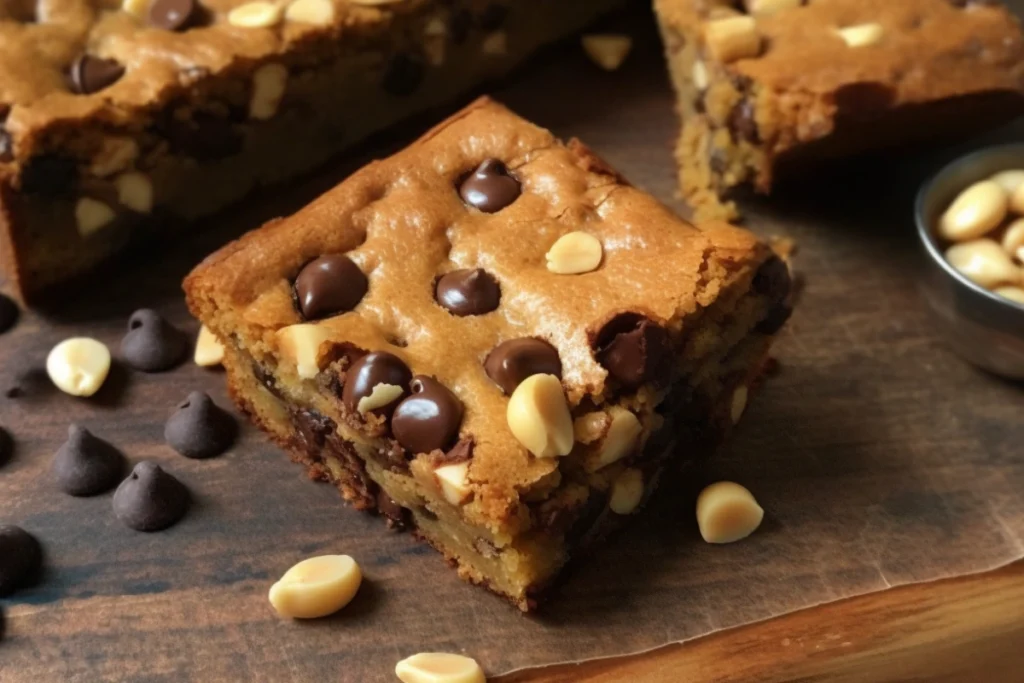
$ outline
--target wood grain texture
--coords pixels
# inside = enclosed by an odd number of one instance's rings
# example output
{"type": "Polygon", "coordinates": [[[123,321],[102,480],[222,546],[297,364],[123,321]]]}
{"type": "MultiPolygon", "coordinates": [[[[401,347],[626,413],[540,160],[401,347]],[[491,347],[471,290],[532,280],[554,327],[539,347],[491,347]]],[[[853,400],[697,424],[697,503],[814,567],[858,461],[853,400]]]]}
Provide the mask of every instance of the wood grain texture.
{"type": "MultiPolygon", "coordinates": [[[[433,552],[404,535],[388,534],[379,520],[343,508],[334,490],[311,483],[255,430],[247,426],[230,454],[203,463],[180,458],[162,443],[163,422],[181,398],[198,387],[226,404],[222,375],[189,365],[161,376],[131,373],[118,364],[101,393],[88,402],[64,396],[50,386],[42,370],[48,348],[67,335],[90,334],[116,348],[131,310],[150,305],[195,334],[181,298],[179,280],[203,255],[235,234],[302,205],[373,156],[385,155],[431,124],[439,115],[420,119],[295,187],[272,191],[202,226],[202,235],[125,261],[108,282],[78,288],[0,338],[0,423],[15,433],[17,453],[0,472],[0,522],[19,523],[44,541],[48,572],[38,585],[3,601],[9,624],[0,648],[0,681],[389,681],[393,662],[417,650],[467,651],[494,673],[527,665],[634,652],[721,631],[699,643],[578,670],[611,679],[673,680],[676,669],[723,680],[751,680],[753,662],[777,663],[776,677],[825,676],[830,661],[851,680],[878,680],[891,654],[872,641],[851,640],[865,657],[843,659],[834,647],[807,660],[824,668],[805,674],[777,648],[787,624],[768,631],[723,630],[855,594],[874,593],[895,585],[995,568],[1021,556],[1024,531],[1022,387],[977,372],[952,355],[937,336],[915,288],[919,265],[910,207],[917,184],[957,149],[861,160],[781,189],[777,198],[744,200],[752,230],[794,238],[799,245],[797,268],[805,284],[799,308],[777,349],[781,369],[751,405],[732,445],[694,478],[671,483],[641,521],[576,571],[547,611],[535,618],[523,618],[500,600],[461,583],[433,552]],[[195,505],[183,522],[164,534],[131,533],[112,518],[109,495],[79,500],[56,493],[47,470],[70,421],[79,421],[122,448],[132,462],[152,457],[178,475],[194,491],[195,505]],[[349,609],[327,620],[295,625],[275,618],[265,599],[270,584],[299,558],[326,552],[348,552],[360,561],[368,580],[349,609]],[[702,482],[733,478],[752,488],[769,514],[761,530],[747,542],[717,549],[701,543],[693,522],[692,497],[702,482]]],[[[494,94],[518,111],[563,136],[579,136],[638,185],[677,207],[671,149],[676,123],[658,44],[648,21],[642,20],[636,53],[619,73],[600,73],[573,46],[551,53],[494,94]]],[[[953,640],[974,643],[999,665],[1004,638],[1019,638],[1019,631],[998,631],[1022,579],[1013,572],[968,582],[879,594],[862,603],[799,613],[789,635],[856,631],[861,618],[906,625],[902,641],[941,657],[955,612],[936,612],[944,602],[976,606],[974,625],[953,640]],[[955,586],[976,586],[966,598],[955,586]]],[[[992,139],[1016,137],[1021,127],[992,133],[992,139]]]]}

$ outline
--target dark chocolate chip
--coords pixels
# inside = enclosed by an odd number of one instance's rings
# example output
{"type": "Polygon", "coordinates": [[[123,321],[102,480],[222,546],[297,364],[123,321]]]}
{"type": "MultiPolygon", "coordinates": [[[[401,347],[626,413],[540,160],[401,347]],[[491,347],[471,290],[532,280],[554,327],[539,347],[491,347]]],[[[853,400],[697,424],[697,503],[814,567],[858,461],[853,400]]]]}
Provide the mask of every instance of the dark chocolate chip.
{"type": "Polygon", "coordinates": [[[71,65],[68,72],[68,80],[70,89],[77,94],[91,94],[102,90],[116,82],[125,74],[125,67],[115,60],[95,57],[88,55],[81,55],[71,65]]]}
{"type": "Polygon", "coordinates": [[[13,454],[14,448],[14,443],[13,439],[8,431],[0,427],[0,467],[6,464],[10,459],[13,454]]]}
{"type": "Polygon", "coordinates": [[[392,430],[399,443],[413,454],[426,453],[436,450],[444,450],[455,443],[462,420],[464,408],[460,400],[448,389],[432,377],[419,375],[412,379],[411,385],[412,395],[406,398],[396,407],[392,420],[392,430]]]}
{"type": "Polygon", "coordinates": [[[151,309],[141,309],[132,314],[129,320],[127,333],[122,341],[120,351],[122,359],[131,367],[147,372],[158,372],[170,369],[182,361],[188,349],[188,340],[184,334],[151,309]]]}
{"type": "Polygon", "coordinates": [[[131,475],[120,484],[113,497],[113,507],[116,517],[130,528],[140,531],[159,531],[176,523],[185,515],[189,502],[189,494],[187,488],[178,480],[152,461],[142,461],[135,466],[131,475]]]}
{"type": "Polygon", "coordinates": [[[495,2],[491,2],[484,10],[481,14],[479,20],[479,24],[480,28],[486,31],[494,31],[500,29],[507,17],[509,12],[508,6],[495,2]]]}
{"type": "Polygon", "coordinates": [[[192,391],[186,400],[179,404],[177,410],[167,421],[164,432],[165,439],[170,446],[180,454],[190,458],[201,459],[212,457],[221,454],[233,444],[237,430],[237,425],[232,415],[215,404],[206,393],[199,391],[192,391]]]}
{"type": "Polygon", "coordinates": [[[328,435],[335,432],[336,426],[333,420],[313,409],[292,409],[291,414],[292,423],[295,427],[301,447],[305,450],[307,454],[314,458],[320,458],[320,450],[324,447],[328,435]]]}
{"type": "Polygon", "coordinates": [[[521,193],[520,182],[510,174],[505,164],[500,160],[492,158],[484,161],[463,180],[459,188],[459,193],[465,203],[486,213],[494,213],[513,203],[521,193]]]}
{"type": "Polygon", "coordinates": [[[792,307],[787,302],[778,302],[770,309],[763,320],[755,327],[755,331],[762,334],[771,335],[775,334],[781,329],[791,316],[793,311],[792,307]]]}
{"type": "Polygon", "coordinates": [[[371,412],[380,415],[386,415],[393,411],[399,400],[407,395],[412,376],[410,369],[401,359],[391,353],[381,351],[370,353],[360,358],[346,371],[342,397],[344,404],[352,411],[357,411],[359,402],[363,398],[371,395],[375,386],[382,383],[403,387],[403,395],[388,404],[371,412]]]}
{"type": "Polygon", "coordinates": [[[383,82],[383,87],[386,92],[398,96],[407,96],[416,91],[423,79],[425,72],[424,61],[418,56],[405,53],[399,53],[392,58],[385,71],[383,82]]]}
{"type": "Polygon", "coordinates": [[[12,299],[0,293],[0,333],[6,332],[12,327],[19,317],[19,309],[12,299]]]}
{"type": "Polygon", "coordinates": [[[435,290],[435,300],[444,308],[453,314],[459,316],[481,315],[496,310],[500,301],[500,286],[494,277],[481,268],[456,270],[439,277],[435,290]]]}
{"type": "Polygon", "coordinates": [[[52,466],[53,475],[59,488],[66,493],[73,496],[93,496],[114,488],[123,476],[125,459],[119,450],[109,443],[97,437],[83,427],[73,423],[68,430],[68,439],[58,450],[53,459],[52,466]]]}
{"type": "Polygon", "coordinates": [[[608,371],[610,376],[630,390],[645,382],[666,380],[671,356],[671,341],[666,330],[640,314],[628,313],[617,316],[606,325],[597,336],[595,348],[597,360],[608,371]]]}
{"type": "Polygon", "coordinates": [[[744,98],[733,107],[728,118],[728,126],[733,135],[734,140],[745,140],[756,145],[760,140],[752,101],[744,98]]]}
{"type": "Polygon", "coordinates": [[[350,311],[358,305],[368,290],[368,281],[366,276],[350,258],[344,255],[336,254],[319,257],[302,268],[294,282],[294,290],[299,309],[304,318],[308,320],[316,320],[350,311]]]}
{"type": "Polygon", "coordinates": [[[754,277],[752,284],[754,291],[759,294],[767,297],[771,300],[777,302],[785,301],[789,296],[791,288],[791,275],[787,265],[778,255],[773,255],[763,263],[754,277]]]}
{"type": "Polygon", "coordinates": [[[167,117],[161,127],[162,132],[168,139],[174,151],[202,162],[216,161],[239,153],[243,147],[243,137],[230,120],[205,112],[194,112],[190,119],[179,119],[175,117],[167,117]]]}
{"type": "Polygon", "coordinates": [[[37,576],[42,564],[42,548],[34,537],[20,527],[12,525],[0,525],[0,596],[8,595],[18,588],[32,583],[37,576]]]}
{"type": "Polygon", "coordinates": [[[43,154],[30,159],[21,174],[21,182],[23,191],[28,194],[37,194],[52,197],[56,197],[70,193],[74,189],[77,179],[77,165],[74,159],[53,154],[43,154]]]}
{"type": "Polygon", "coordinates": [[[463,8],[455,12],[452,16],[450,21],[449,32],[452,42],[456,45],[461,45],[467,41],[473,22],[471,11],[463,8]]]}
{"type": "Polygon", "coordinates": [[[179,31],[188,28],[196,15],[197,2],[193,0],[154,0],[149,9],[148,18],[150,24],[161,29],[172,31],[179,31]]]}
{"type": "Polygon", "coordinates": [[[408,526],[409,518],[409,511],[404,508],[395,501],[382,489],[378,491],[376,498],[377,509],[388,521],[388,526],[393,529],[400,530],[404,529],[408,526]]]}
{"type": "Polygon", "coordinates": [[[551,374],[561,379],[562,367],[557,350],[547,342],[536,338],[520,338],[503,342],[494,348],[485,359],[484,366],[486,373],[506,394],[511,395],[519,384],[528,377],[537,374],[551,374]]]}

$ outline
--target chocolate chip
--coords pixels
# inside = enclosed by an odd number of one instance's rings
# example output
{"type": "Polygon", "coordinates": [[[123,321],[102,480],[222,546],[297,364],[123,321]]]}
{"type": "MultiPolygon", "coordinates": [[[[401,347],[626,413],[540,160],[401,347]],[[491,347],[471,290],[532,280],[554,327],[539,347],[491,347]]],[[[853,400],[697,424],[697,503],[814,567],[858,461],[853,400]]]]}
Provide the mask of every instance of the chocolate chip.
{"type": "Polygon", "coordinates": [[[55,197],[67,194],[73,190],[77,180],[77,165],[74,159],[53,154],[43,154],[30,159],[21,173],[21,183],[23,191],[28,194],[37,194],[49,197],[55,197]]]}
{"type": "Polygon", "coordinates": [[[13,140],[9,132],[0,123],[0,162],[9,162],[14,159],[13,140]]]}
{"type": "Polygon", "coordinates": [[[189,502],[189,492],[182,483],[155,463],[150,461],[142,461],[135,466],[131,475],[121,483],[113,497],[113,508],[116,516],[127,526],[138,531],[158,531],[173,525],[183,517],[187,510],[189,502]]]}
{"type": "Polygon", "coordinates": [[[388,352],[379,351],[370,353],[360,358],[346,371],[342,397],[344,404],[352,411],[356,411],[361,398],[370,396],[377,385],[382,383],[401,387],[406,390],[400,398],[371,412],[380,415],[386,415],[393,411],[399,399],[407,395],[407,389],[412,379],[411,371],[401,359],[388,352]]]}
{"type": "Polygon", "coordinates": [[[755,118],[753,103],[747,99],[742,99],[731,109],[728,119],[728,126],[733,135],[734,140],[745,140],[751,143],[756,144],[760,142],[759,133],[755,118]]]}
{"type": "Polygon", "coordinates": [[[12,327],[19,317],[19,309],[12,299],[0,293],[0,333],[6,332],[12,327]]]}
{"type": "Polygon", "coordinates": [[[509,8],[505,5],[494,2],[491,2],[484,10],[481,14],[479,20],[479,24],[480,28],[486,31],[493,31],[499,29],[504,24],[509,12],[509,8]]]}
{"type": "Polygon", "coordinates": [[[528,377],[537,374],[551,374],[561,379],[562,367],[557,350],[547,342],[536,338],[521,338],[502,342],[489,353],[484,363],[485,372],[506,394],[511,395],[519,384],[528,377]]]}
{"type": "Polygon", "coordinates": [[[68,439],[58,450],[53,459],[52,466],[53,475],[59,488],[66,493],[73,496],[93,496],[109,490],[116,486],[123,475],[125,459],[119,450],[106,441],[95,436],[88,430],[76,424],[72,424],[68,430],[68,439]]]}
{"type": "Polygon", "coordinates": [[[294,291],[300,312],[306,320],[316,320],[346,312],[355,308],[366,294],[368,287],[367,277],[350,258],[344,255],[337,254],[319,257],[302,268],[294,282],[294,291]]]}
{"type": "Polygon", "coordinates": [[[14,450],[14,443],[13,439],[8,431],[0,427],[0,468],[10,460],[14,450]]]}
{"type": "Polygon", "coordinates": [[[402,446],[412,453],[428,453],[435,450],[444,450],[452,445],[458,436],[464,409],[460,400],[448,389],[432,377],[419,375],[414,378],[411,383],[412,395],[406,398],[396,407],[392,421],[392,429],[395,437],[402,446]]]}
{"type": "Polygon", "coordinates": [[[68,80],[71,91],[77,94],[90,94],[100,91],[118,81],[125,74],[125,69],[117,60],[99,58],[88,55],[82,55],[73,62],[68,71],[68,80]]]}
{"type": "Polygon", "coordinates": [[[179,31],[188,28],[195,17],[197,5],[196,0],[154,0],[149,9],[148,18],[150,24],[158,28],[171,31],[179,31]]]}
{"type": "Polygon", "coordinates": [[[647,381],[667,379],[671,352],[671,341],[666,330],[639,314],[628,313],[617,316],[604,326],[596,338],[595,349],[598,362],[608,371],[609,375],[628,389],[632,389],[647,381]]]}
{"type": "Polygon", "coordinates": [[[459,193],[465,203],[487,213],[494,213],[513,203],[521,193],[520,182],[510,174],[505,164],[500,160],[492,158],[484,161],[463,180],[459,188],[459,193]]]}
{"type": "Polygon", "coordinates": [[[388,526],[393,529],[400,530],[404,529],[408,526],[409,518],[409,512],[395,501],[382,489],[378,491],[376,498],[377,509],[388,521],[388,526]]]}
{"type": "Polygon", "coordinates": [[[791,316],[793,311],[792,307],[786,302],[779,302],[770,308],[764,319],[755,327],[755,331],[762,334],[772,335],[778,332],[788,320],[791,316]]]}
{"type": "Polygon", "coordinates": [[[495,278],[481,268],[456,270],[439,277],[435,290],[435,298],[439,305],[455,315],[460,316],[482,315],[495,310],[500,303],[500,287],[495,278]]]}
{"type": "Polygon", "coordinates": [[[778,302],[786,300],[791,290],[791,275],[787,265],[778,255],[773,255],[763,263],[754,277],[752,284],[753,290],[757,293],[767,297],[773,301],[778,302]]]}
{"type": "Polygon", "coordinates": [[[233,444],[237,430],[237,425],[232,415],[215,404],[205,392],[192,391],[186,400],[179,404],[177,410],[167,421],[164,432],[165,439],[170,446],[180,454],[190,458],[201,459],[212,457],[221,454],[233,444]]]}
{"type": "Polygon", "coordinates": [[[37,540],[27,532],[15,525],[0,525],[0,596],[8,595],[18,588],[30,584],[37,576],[42,564],[42,549],[37,540]]]}
{"type": "Polygon", "coordinates": [[[128,331],[121,343],[120,353],[123,360],[133,368],[147,372],[158,372],[170,369],[182,361],[188,349],[188,341],[184,334],[161,317],[157,312],[150,309],[139,309],[129,318],[128,331]]]}
{"type": "Polygon", "coordinates": [[[424,77],[425,69],[423,60],[418,56],[405,53],[399,53],[392,58],[385,71],[383,82],[383,87],[386,92],[398,96],[409,96],[418,88],[424,77]]]}
{"type": "Polygon", "coordinates": [[[243,137],[229,120],[206,112],[194,112],[190,119],[179,119],[173,116],[165,118],[160,128],[163,134],[169,141],[174,151],[202,162],[216,161],[239,153],[243,147],[243,137]]]}

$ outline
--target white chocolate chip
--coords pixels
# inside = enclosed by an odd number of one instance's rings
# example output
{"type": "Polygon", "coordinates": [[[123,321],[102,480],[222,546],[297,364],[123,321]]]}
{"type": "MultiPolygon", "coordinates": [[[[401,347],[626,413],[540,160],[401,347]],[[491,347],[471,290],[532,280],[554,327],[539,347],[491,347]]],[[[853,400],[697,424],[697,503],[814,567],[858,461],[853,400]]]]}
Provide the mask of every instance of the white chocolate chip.
{"type": "Polygon", "coordinates": [[[704,38],[708,52],[716,60],[725,63],[732,62],[740,59],[756,57],[760,54],[762,47],[762,38],[757,28],[755,20],[749,16],[736,16],[710,21],[705,25],[704,38]]]}
{"type": "Polygon", "coordinates": [[[1010,257],[1000,245],[991,239],[979,239],[973,241],[956,244],[948,249],[945,256],[951,266],[972,281],[986,288],[992,288],[998,285],[1020,282],[1021,270],[1011,261],[1010,257]]]}
{"type": "Polygon", "coordinates": [[[940,219],[938,231],[942,238],[952,241],[962,241],[975,239],[987,233],[999,225],[1006,216],[1008,205],[1008,196],[1001,185],[991,180],[986,180],[971,185],[957,196],[940,219]]]}
{"type": "Polygon", "coordinates": [[[793,9],[799,7],[803,4],[803,0],[745,0],[745,5],[747,10],[751,15],[758,16],[767,16],[783,10],[793,9]]]}
{"type": "Polygon", "coordinates": [[[996,287],[993,292],[998,295],[1020,304],[1024,304],[1024,288],[1013,286],[996,287]]]}
{"type": "Polygon", "coordinates": [[[402,683],[486,683],[484,672],[474,659],[461,655],[445,653],[420,653],[399,661],[395,668],[395,674],[402,683]]]}
{"type": "Polygon", "coordinates": [[[546,254],[547,268],[550,272],[558,274],[580,274],[590,272],[599,268],[603,255],[603,248],[601,243],[595,236],[579,231],[574,231],[562,236],[554,243],[546,254]]]}
{"type": "Polygon", "coordinates": [[[357,563],[348,555],[326,555],[306,559],[293,566],[269,590],[269,599],[276,612],[281,616],[299,619],[319,618],[336,612],[348,604],[356,595],[362,580],[362,573],[357,563]]]}
{"type": "Polygon", "coordinates": [[[372,389],[370,394],[359,399],[357,406],[357,411],[364,415],[369,412],[386,406],[401,397],[404,391],[401,386],[384,383],[378,383],[372,389]]]}
{"type": "Polygon", "coordinates": [[[438,467],[434,472],[445,499],[453,505],[459,505],[467,499],[471,492],[468,477],[469,460],[465,462],[438,467]]]}
{"type": "Polygon", "coordinates": [[[154,192],[152,183],[146,175],[135,171],[120,174],[114,181],[118,194],[118,202],[123,206],[137,212],[147,214],[151,212],[154,204],[154,192]]]}
{"type": "Polygon", "coordinates": [[[448,33],[447,26],[444,19],[438,16],[431,17],[425,24],[423,31],[424,36],[429,37],[446,37],[448,33]]]}
{"type": "Polygon", "coordinates": [[[203,325],[200,330],[196,342],[194,354],[194,362],[201,367],[214,367],[222,364],[225,352],[224,346],[214,334],[207,326],[203,325]]]}
{"type": "Polygon", "coordinates": [[[444,19],[435,15],[429,19],[424,26],[423,32],[424,36],[423,49],[429,63],[433,66],[440,66],[444,64],[446,56],[446,45],[448,30],[444,19]]]}
{"type": "Polygon", "coordinates": [[[582,47],[589,58],[598,66],[607,71],[615,71],[620,67],[628,56],[633,46],[633,41],[631,36],[611,34],[592,34],[581,37],[582,47]]]}
{"type": "Polygon", "coordinates": [[[706,542],[716,544],[731,543],[747,537],[758,528],[763,518],[764,512],[749,490],[735,482],[721,481],[706,487],[698,496],[696,506],[696,516],[701,535],[706,542]]]}
{"type": "Polygon", "coordinates": [[[850,47],[863,47],[876,44],[881,41],[884,34],[883,27],[877,23],[866,23],[863,24],[851,26],[836,30],[837,35],[850,47]]]}
{"type": "Polygon", "coordinates": [[[334,4],[329,0],[294,0],[288,5],[284,15],[286,21],[298,23],[303,23],[321,26],[329,25],[334,21],[335,15],[334,4]]]}
{"type": "Polygon", "coordinates": [[[1011,169],[994,174],[990,179],[1003,187],[1008,196],[1012,196],[1021,185],[1024,185],[1024,169],[1011,169]]]}
{"type": "Polygon", "coordinates": [[[280,22],[282,14],[280,5],[262,0],[258,0],[238,6],[229,12],[227,18],[230,24],[237,27],[250,28],[264,28],[274,26],[280,22]]]}
{"type": "Polygon", "coordinates": [[[280,329],[276,333],[282,354],[295,365],[298,376],[303,379],[313,379],[319,372],[319,348],[329,338],[329,334],[322,326],[311,323],[302,323],[293,325],[280,329]]]}
{"type": "Polygon", "coordinates": [[[153,0],[122,0],[121,10],[139,19],[145,19],[148,13],[150,4],[153,0]]]}
{"type": "Polygon", "coordinates": [[[75,216],[78,233],[82,236],[86,237],[109,225],[115,219],[116,214],[112,208],[104,202],[88,197],[84,197],[78,200],[75,209],[75,216]]]}
{"type": "Polygon", "coordinates": [[[484,54],[494,56],[501,56],[507,54],[507,34],[503,31],[497,31],[491,33],[485,37],[481,44],[481,50],[484,54]]]}
{"type": "Polygon", "coordinates": [[[529,377],[519,384],[510,398],[507,409],[507,422],[513,434],[521,444],[537,457],[551,457],[567,455],[572,449],[574,441],[573,423],[560,381],[554,375],[538,374],[529,377]]]}
{"type": "Polygon", "coordinates": [[[131,138],[125,137],[107,137],[102,140],[101,145],[90,164],[89,171],[92,175],[105,178],[124,170],[134,163],[139,155],[139,147],[137,142],[131,138]]]}
{"type": "Polygon", "coordinates": [[[276,114],[284,95],[288,78],[288,70],[284,65],[276,63],[269,63],[262,66],[253,73],[253,84],[249,110],[250,119],[265,120],[272,118],[276,114]]]}
{"type": "Polygon", "coordinates": [[[634,449],[642,431],[642,427],[637,417],[630,411],[619,406],[613,406],[608,411],[610,422],[607,433],[601,445],[598,456],[599,466],[605,466],[619,460],[629,454],[634,449]]]}
{"type": "Polygon", "coordinates": [[[96,393],[104,382],[109,372],[111,361],[109,350],[103,343],[91,338],[78,337],[65,340],[55,346],[49,353],[46,363],[47,374],[53,383],[62,391],[73,396],[88,397],[96,393]]]}
{"type": "Polygon", "coordinates": [[[733,425],[737,424],[740,420],[746,408],[748,399],[749,391],[747,386],[743,385],[735,389],[732,396],[730,406],[730,416],[733,425]]]}
{"type": "Polygon", "coordinates": [[[640,470],[632,468],[627,468],[617,476],[613,483],[609,500],[609,508],[618,515],[625,515],[633,513],[638,507],[643,497],[644,489],[643,476],[640,470]]]}
{"type": "Polygon", "coordinates": [[[700,91],[705,91],[709,84],[707,68],[703,61],[697,59],[692,66],[691,75],[693,85],[700,91]]]}

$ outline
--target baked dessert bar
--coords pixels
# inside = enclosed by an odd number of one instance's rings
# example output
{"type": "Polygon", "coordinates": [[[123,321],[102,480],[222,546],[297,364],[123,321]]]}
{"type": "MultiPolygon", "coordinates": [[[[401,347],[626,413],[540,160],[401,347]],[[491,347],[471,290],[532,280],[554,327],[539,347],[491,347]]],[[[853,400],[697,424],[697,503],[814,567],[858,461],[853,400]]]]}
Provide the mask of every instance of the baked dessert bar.
{"type": "Polygon", "coordinates": [[[671,462],[706,455],[723,439],[742,412],[773,337],[790,314],[788,266],[750,233],[721,223],[692,227],[644,192],[632,187],[578,141],[565,144],[489,99],[481,99],[391,158],[371,164],[293,216],[270,223],[208,257],[183,283],[190,308],[226,345],[225,365],[231,392],[244,411],[317,479],[332,481],[358,509],[379,511],[395,526],[412,528],[456,565],[461,576],[501,594],[528,611],[566,562],[638,509],[671,462]]]}
{"type": "Polygon", "coordinates": [[[1006,120],[1024,111],[1024,41],[1018,21],[1004,6],[989,0],[688,0],[654,0],[683,125],[676,152],[683,195],[696,210],[696,218],[735,217],[735,206],[722,198],[732,186],[750,183],[760,193],[768,193],[775,179],[826,159],[928,138],[967,132],[1006,120]]]}
{"type": "Polygon", "coordinates": [[[87,270],[123,247],[129,239],[147,231],[163,233],[238,201],[255,188],[288,179],[325,161],[339,150],[412,113],[443,103],[489,78],[503,74],[541,46],[570,33],[618,4],[618,0],[149,0],[5,0],[0,3],[0,260],[8,278],[29,298],[43,288],[87,270]]]}

